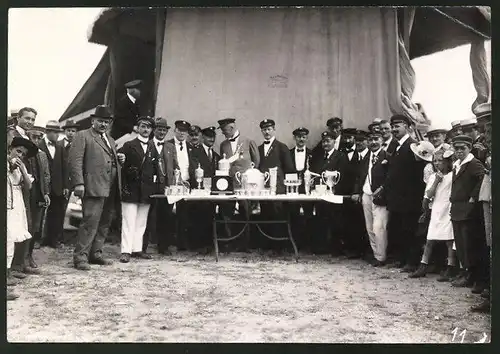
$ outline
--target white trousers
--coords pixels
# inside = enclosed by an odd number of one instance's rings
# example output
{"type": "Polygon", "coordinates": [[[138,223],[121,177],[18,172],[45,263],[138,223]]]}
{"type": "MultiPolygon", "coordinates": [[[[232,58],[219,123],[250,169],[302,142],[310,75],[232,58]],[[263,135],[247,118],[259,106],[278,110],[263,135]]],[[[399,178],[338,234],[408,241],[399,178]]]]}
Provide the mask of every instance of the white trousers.
{"type": "Polygon", "coordinates": [[[150,204],[143,204],[122,202],[122,220],[121,243],[121,252],[126,253],[141,252],[143,245],[143,235],[146,229],[149,207],[150,209],[150,204]]]}
{"type": "Polygon", "coordinates": [[[373,196],[363,193],[362,198],[362,203],[365,220],[366,229],[369,236],[370,244],[376,259],[381,262],[386,260],[387,242],[387,227],[389,212],[385,206],[378,206],[373,203],[373,196]]]}
{"type": "Polygon", "coordinates": [[[10,269],[14,255],[15,243],[12,241],[7,237],[6,244],[6,256],[7,265],[6,263],[7,269],[10,269]]]}

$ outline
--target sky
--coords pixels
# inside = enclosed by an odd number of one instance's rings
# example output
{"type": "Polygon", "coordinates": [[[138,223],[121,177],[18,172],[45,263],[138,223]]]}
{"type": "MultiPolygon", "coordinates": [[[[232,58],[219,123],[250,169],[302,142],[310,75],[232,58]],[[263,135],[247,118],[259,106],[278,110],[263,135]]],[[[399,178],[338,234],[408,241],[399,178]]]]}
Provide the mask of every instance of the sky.
{"type": "MultiPolygon", "coordinates": [[[[37,125],[44,125],[49,120],[58,120],[94,70],[102,56],[106,48],[100,45],[89,43],[87,37],[89,28],[102,8],[32,8],[30,9],[10,9],[8,19],[8,111],[28,106],[36,108],[38,112],[37,125]]],[[[472,117],[471,106],[476,96],[469,61],[469,45],[412,60],[417,82],[412,101],[421,103],[430,119],[436,124],[447,126],[451,121],[472,117]]],[[[490,42],[486,44],[487,55],[490,63],[491,53],[490,42]]]]}

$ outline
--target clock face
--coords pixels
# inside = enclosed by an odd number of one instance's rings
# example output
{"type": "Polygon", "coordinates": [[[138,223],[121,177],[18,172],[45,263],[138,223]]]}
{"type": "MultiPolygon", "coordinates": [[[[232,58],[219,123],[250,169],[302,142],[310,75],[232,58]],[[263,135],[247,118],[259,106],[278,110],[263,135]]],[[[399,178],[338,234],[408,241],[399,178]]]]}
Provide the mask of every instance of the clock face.
{"type": "Polygon", "coordinates": [[[223,178],[221,178],[217,180],[216,185],[217,189],[223,191],[227,189],[229,185],[227,180],[223,178]]]}

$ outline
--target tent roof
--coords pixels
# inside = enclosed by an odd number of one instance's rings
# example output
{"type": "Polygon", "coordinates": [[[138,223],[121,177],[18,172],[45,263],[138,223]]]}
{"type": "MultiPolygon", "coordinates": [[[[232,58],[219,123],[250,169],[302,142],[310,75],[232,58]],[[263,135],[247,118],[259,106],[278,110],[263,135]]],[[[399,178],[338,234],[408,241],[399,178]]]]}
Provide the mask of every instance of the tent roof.
{"type": "MultiPolygon", "coordinates": [[[[491,20],[488,9],[477,7],[416,7],[415,17],[410,39],[410,55],[411,59],[427,55],[469,43],[475,38],[482,37],[486,39],[490,39],[491,20]]],[[[108,8],[102,11],[89,29],[88,38],[90,42],[99,44],[108,45],[114,36],[127,35],[138,37],[145,41],[155,43],[155,9],[108,8]]]]}

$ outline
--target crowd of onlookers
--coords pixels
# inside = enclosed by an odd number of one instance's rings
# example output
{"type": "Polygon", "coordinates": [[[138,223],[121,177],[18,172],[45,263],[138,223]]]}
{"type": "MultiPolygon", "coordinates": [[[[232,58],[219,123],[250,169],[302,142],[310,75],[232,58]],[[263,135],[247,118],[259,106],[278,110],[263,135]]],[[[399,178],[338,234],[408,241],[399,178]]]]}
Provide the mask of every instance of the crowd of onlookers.
{"type": "MultiPolygon", "coordinates": [[[[231,162],[230,177],[253,166],[263,172],[277,167],[277,194],[285,193],[284,175],[295,172],[303,179],[305,169],[317,174],[327,171],[340,171],[340,178],[334,193],[343,196],[343,203],[261,202],[258,206],[261,217],[274,219],[283,215],[291,219],[292,233],[301,250],[365,259],[375,267],[398,267],[412,278],[422,277],[429,273],[441,273],[437,281],[449,281],[455,287],[468,287],[485,299],[473,311],[489,312],[491,224],[491,111],[489,103],[476,107],[476,118],[453,122],[451,129],[430,126],[422,141],[411,119],[403,115],[395,115],[386,120],[376,118],[366,131],[344,127],[341,117],[330,118],[317,146],[308,148],[309,129],[300,126],[293,131],[295,146],[290,148],[277,139],[277,123],[271,119],[264,119],[259,125],[264,140],[259,145],[237,129],[236,118],[225,118],[217,121],[224,138],[217,153],[213,150],[217,129],[213,127],[202,128],[185,121],[175,121],[173,139],[165,140],[171,128],[163,117],[135,116],[132,139],[118,148],[109,130],[123,117],[113,116],[107,106],[99,106],[91,117],[91,128],[82,129],[72,120],[61,123],[50,120],[44,128],[34,126],[37,113],[33,108],[21,108],[14,124],[8,128],[7,238],[8,300],[18,298],[12,288],[19,280],[41,272],[33,257],[33,250],[40,246],[59,247],[62,240],[64,217],[71,193],[82,200],[83,218],[77,233],[73,260],[75,268],[84,271],[91,270],[90,264],[105,265],[112,263],[103,256],[102,248],[116,208],[121,222],[121,262],[128,263],[133,258],[150,259],[147,247],[150,240],[156,240],[159,254],[170,255],[171,246],[206,253],[212,250],[212,222],[217,210],[213,203],[178,201],[173,205],[163,198],[152,199],[151,195],[164,193],[165,187],[181,182],[193,188],[198,186],[194,169],[202,167],[206,178],[214,176],[221,158],[231,162]]],[[[282,251],[284,244],[250,236],[248,232],[230,248],[242,251],[258,248],[275,253],[282,251]]],[[[220,218],[249,217],[258,209],[254,203],[240,201],[236,207],[233,202],[218,203],[220,218]]],[[[270,235],[284,232],[281,225],[268,225],[270,235]]],[[[230,237],[235,231],[226,224],[223,231],[230,237]]],[[[306,187],[302,183],[298,191],[303,194],[306,187]]],[[[234,179],[235,189],[240,181],[234,179]]]]}

